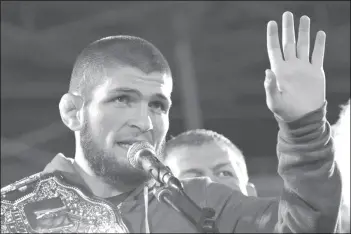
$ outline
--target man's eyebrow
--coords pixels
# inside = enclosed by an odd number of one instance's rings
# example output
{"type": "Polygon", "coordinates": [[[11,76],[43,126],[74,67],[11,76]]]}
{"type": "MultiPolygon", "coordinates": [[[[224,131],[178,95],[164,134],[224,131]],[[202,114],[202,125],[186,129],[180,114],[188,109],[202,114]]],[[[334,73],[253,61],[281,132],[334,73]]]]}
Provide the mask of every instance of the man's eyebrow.
{"type": "MultiPolygon", "coordinates": [[[[142,96],[142,93],[138,90],[125,87],[121,87],[113,89],[112,89],[108,91],[108,94],[115,94],[119,92],[129,93],[133,93],[139,95],[137,96],[142,96]]],[[[160,93],[155,93],[157,94],[152,95],[160,99],[164,100],[168,102],[171,107],[172,103],[172,102],[170,98],[160,93]]]]}
{"type": "Polygon", "coordinates": [[[183,175],[188,173],[201,174],[202,174],[201,170],[193,168],[194,169],[189,169],[181,172],[180,174],[183,175]]]}
{"type": "Polygon", "coordinates": [[[211,169],[213,170],[217,170],[223,167],[228,166],[232,166],[232,164],[230,163],[221,163],[216,165],[211,169]]]}
{"type": "Polygon", "coordinates": [[[136,94],[140,96],[141,96],[141,92],[135,89],[128,88],[124,87],[122,87],[118,88],[112,89],[108,91],[108,94],[114,94],[119,92],[132,93],[136,94]]]}

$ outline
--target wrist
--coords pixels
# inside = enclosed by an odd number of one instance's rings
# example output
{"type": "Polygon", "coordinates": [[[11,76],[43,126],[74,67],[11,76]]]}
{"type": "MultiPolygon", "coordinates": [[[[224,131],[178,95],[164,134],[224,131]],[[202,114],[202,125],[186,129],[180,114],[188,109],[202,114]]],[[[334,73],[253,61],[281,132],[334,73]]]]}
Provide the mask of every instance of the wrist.
{"type": "Polygon", "coordinates": [[[308,113],[301,117],[295,120],[291,121],[287,121],[283,120],[280,116],[275,115],[275,117],[278,123],[280,130],[284,137],[285,136],[291,138],[298,138],[302,136],[308,135],[311,132],[318,129],[319,128],[325,123],[326,119],[326,115],[327,101],[325,101],[321,107],[313,111],[308,113]]]}

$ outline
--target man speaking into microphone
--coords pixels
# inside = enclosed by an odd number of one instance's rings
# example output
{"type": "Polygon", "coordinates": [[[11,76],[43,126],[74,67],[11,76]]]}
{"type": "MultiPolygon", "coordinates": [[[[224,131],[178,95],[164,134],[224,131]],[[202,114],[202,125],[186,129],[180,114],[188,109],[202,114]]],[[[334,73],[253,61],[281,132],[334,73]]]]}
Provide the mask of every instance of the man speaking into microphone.
{"type": "MultiPolygon", "coordinates": [[[[161,152],[169,126],[169,114],[173,81],[170,68],[165,58],[155,46],[141,38],[128,36],[112,36],[95,41],[82,51],[74,65],[68,92],[61,98],[59,108],[62,121],[75,135],[76,147],[73,161],[60,154],[56,156],[43,172],[12,184],[1,190],[1,232],[113,232],[117,233],[132,232],[197,232],[196,227],[183,216],[165,204],[157,202],[151,191],[153,184],[149,183],[150,173],[136,168],[128,161],[127,154],[129,147],[138,142],[148,142],[157,152],[161,152]]],[[[284,190],[278,199],[266,199],[246,196],[224,185],[197,178],[183,181],[184,192],[199,206],[214,208],[219,232],[303,232],[335,232],[340,202],[341,184],[339,172],[334,164],[333,142],[330,136],[330,126],[326,119],[325,77],[323,67],[325,32],[317,33],[311,61],[309,61],[309,46],[310,20],[306,15],[300,18],[297,44],[295,40],[293,13],[285,12],[283,16],[282,38],[283,54],[280,48],[277,22],[271,20],[267,26],[267,47],[271,68],[266,71],[265,88],[268,108],[272,111],[280,128],[278,135],[277,152],[279,160],[278,172],[284,181],[284,190]]]]}

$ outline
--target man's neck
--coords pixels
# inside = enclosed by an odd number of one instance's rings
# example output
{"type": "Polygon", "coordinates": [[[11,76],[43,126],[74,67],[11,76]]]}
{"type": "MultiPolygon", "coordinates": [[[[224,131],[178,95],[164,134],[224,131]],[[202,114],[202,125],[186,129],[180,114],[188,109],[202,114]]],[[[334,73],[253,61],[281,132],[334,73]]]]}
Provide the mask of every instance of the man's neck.
{"type": "Polygon", "coordinates": [[[88,164],[84,157],[79,157],[77,154],[74,161],[74,166],[77,172],[80,176],[84,182],[94,195],[98,197],[105,198],[116,196],[129,191],[131,190],[123,187],[119,188],[118,186],[112,186],[109,184],[105,182],[103,178],[97,176],[92,170],[88,164]]]}

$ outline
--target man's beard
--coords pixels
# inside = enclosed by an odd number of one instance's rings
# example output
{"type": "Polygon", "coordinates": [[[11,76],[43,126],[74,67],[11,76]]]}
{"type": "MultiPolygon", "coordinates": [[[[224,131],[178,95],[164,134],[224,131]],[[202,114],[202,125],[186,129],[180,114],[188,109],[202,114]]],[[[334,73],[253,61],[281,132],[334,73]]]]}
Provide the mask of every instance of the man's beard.
{"type": "MultiPolygon", "coordinates": [[[[126,155],[115,155],[114,151],[109,151],[100,147],[94,139],[89,123],[85,123],[85,125],[80,133],[81,146],[85,157],[90,167],[96,175],[100,177],[107,183],[113,186],[117,187],[121,186],[126,187],[136,187],[145,182],[151,177],[145,172],[134,168],[129,163],[126,155]]],[[[163,152],[164,142],[162,142],[158,148],[156,152],[163,152]]]]}

